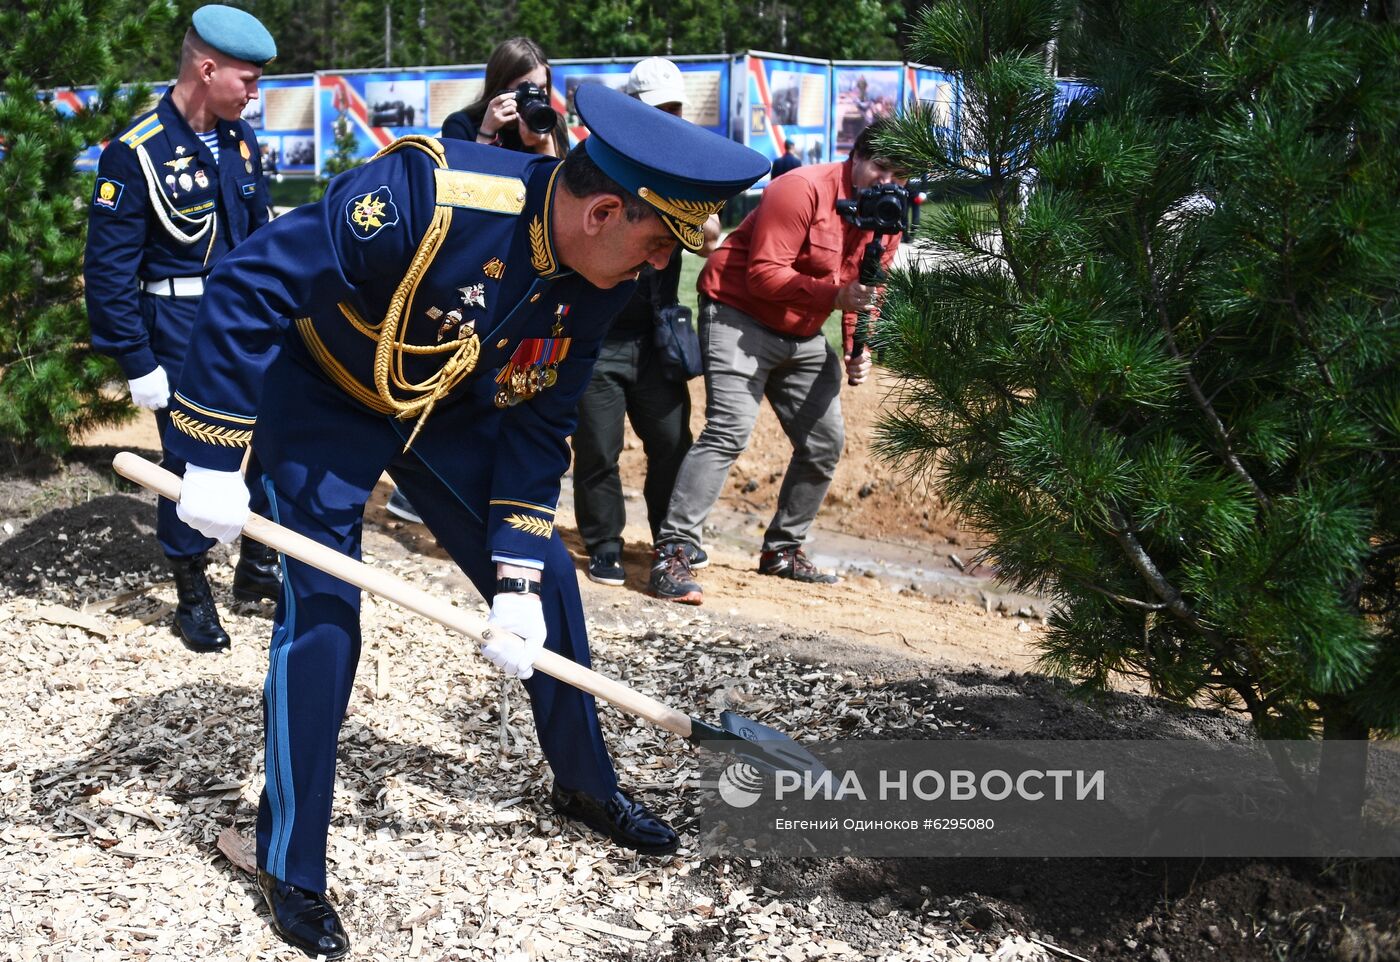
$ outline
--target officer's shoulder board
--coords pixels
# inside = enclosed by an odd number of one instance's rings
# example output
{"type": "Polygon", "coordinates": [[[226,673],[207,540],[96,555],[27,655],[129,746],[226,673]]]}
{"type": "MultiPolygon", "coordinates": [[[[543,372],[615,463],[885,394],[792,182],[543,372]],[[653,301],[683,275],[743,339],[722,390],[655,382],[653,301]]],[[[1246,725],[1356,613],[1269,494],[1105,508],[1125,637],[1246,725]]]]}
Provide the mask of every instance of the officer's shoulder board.
{"type": "Polygon", "coordinates": [[[133,149],[144,143],[162,130],[163,126],[156,111],[152,111],[137,120],[124,132],[118,138],[120,142],[133,149]]]}
{"type": "Polygon", "coordinates": [[[404,149],[418,149],[432,157],[435,163],[435,202],[437,206],[473,209],[516,216],[524,210],[526,197],[525,184],[520,178],[506,175],[489,174],[455,169],[449,166],[443,145],[435,139],[423,136],[407,136],[397,140],[380,151],[376,157],[404,149]]]}

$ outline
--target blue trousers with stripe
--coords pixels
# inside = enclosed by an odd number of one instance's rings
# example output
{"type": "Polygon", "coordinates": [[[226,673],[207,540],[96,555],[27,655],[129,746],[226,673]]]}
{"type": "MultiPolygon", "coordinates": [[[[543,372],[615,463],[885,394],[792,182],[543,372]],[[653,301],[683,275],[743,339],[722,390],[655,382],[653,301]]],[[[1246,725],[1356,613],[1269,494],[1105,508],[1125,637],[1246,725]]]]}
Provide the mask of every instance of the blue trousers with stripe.
{"type": "MultiPolygon", "coordinates": [[[[271,515],[275,521],[353,558],[360,555],[363,507],[381,473],[387,469],[447,552],[489,602],[494,593],[495,565],[491,560],[484,524],[489,497],[495,417],[463,402],[436,410],[408,453],[401,451],[411,425],[350,404],[338,387],[285,354],[270,368],[253,443],[265,468],[271,515]]],[[[276,615],[264,693],[266,781],[256,822],[258,866],[284,881],[318,892],[325,890],[325,854],[331,815],[338,735],[348,704],[360,651],[359,590],[296,560],[283,557],[284,591],[276,615]]],[[[600,731],[593,697],[537,672],[524,684],[530,696],[539,742],[560,786],[606,797],[617,789],[616,775],[600,731]]],[[[573,563],[556,532],[549,544],[542,581],[548,648],[581,664],[590,664],[585,622],[573,563]]],[[[472,644],[466,640],[440,639],[438,643],[472,644]]]]}

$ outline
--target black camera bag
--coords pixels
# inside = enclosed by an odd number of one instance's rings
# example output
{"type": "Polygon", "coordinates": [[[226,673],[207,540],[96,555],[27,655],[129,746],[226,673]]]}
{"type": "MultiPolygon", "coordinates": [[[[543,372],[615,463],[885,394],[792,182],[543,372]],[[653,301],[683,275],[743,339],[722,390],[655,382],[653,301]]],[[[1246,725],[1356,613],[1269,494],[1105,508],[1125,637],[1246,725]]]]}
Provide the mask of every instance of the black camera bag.
{"type": "Polygon", "coordinates": [[[656,308],[655,316],[654,340],[664,374],[672,381],[685,382],[701,374],[703,370],[703,363],[701,349],[690,308],[680,304],[673,304],[668,306],[656,308]]]}

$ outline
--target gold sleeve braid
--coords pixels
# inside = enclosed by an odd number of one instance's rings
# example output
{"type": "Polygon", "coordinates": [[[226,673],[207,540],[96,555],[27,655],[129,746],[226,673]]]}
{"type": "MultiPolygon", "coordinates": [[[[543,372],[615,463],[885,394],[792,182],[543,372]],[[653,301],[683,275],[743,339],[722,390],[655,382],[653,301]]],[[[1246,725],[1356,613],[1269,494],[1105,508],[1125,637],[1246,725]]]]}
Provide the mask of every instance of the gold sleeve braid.
{"type": "Polygon", "coordinates": [[[244,430],[209,424],[195,419],[180,410],[174,410],[170,412],[170,421],[180,431],[208,444],[226,447],[247,447],[251,442],[253,433],[252,429],[244,430]]]}

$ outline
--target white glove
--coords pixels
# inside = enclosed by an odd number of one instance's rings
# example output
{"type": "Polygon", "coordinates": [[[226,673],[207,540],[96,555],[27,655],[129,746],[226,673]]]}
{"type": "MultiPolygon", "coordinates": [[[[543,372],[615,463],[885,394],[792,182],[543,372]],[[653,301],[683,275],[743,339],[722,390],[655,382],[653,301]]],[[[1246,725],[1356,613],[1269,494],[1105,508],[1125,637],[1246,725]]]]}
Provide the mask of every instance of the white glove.
{"type": "Polygon", "coordinates": [[[533,674],[532,665],[543,649],[547,634],[540,596],[503,591],[495,595],[488,623],[492,628],[488,642],[482,649],[482,654],[505,674],[525,680],[533,674]]]}
{"type": "Polygon", "coordinates": [[[166,372],[159,364],[154,370],[147,374],[129,381],[128,386],[132,401],[139,407],[150,410],[164,409],[167,405],[170,395],[169,381],[166,372]]]}
{"type": "Polygon", "coordinates": [[[215,470],[187,463],[177,506],[177,517],[201,533],[224,543],[229,543],[240,534],[250,514],[248,490],[241,472],[215,470]]]}

